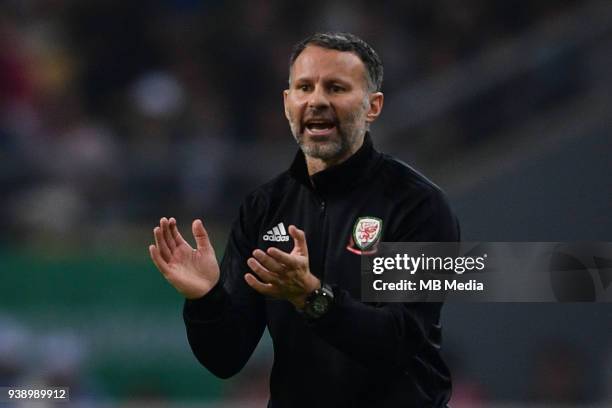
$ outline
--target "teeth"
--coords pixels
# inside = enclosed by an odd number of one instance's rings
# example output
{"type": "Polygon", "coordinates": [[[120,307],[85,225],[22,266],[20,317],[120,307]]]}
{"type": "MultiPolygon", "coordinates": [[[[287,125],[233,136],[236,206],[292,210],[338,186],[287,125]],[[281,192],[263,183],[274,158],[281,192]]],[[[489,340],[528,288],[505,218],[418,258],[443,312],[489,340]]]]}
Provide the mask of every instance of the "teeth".
{"type": "Polygon", "coordinates": [[[310,127],[314,129],[326,129],[331,127],[330,125],[326,124],[311,124],[310,127]]]}
{"type": "Polygon", "coordinates": [[[311,129],[328,129],[332,127],[333,127],[333,125],[329,123],[310,123],[306,125],[308,126],[307,127],[311,129]]]}

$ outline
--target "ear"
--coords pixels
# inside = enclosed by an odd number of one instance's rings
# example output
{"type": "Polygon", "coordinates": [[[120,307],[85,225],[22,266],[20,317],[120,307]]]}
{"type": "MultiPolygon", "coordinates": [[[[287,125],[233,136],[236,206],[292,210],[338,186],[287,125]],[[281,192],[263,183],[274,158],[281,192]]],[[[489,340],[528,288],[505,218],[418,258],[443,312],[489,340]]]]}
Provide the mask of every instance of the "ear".
{"type": "Polygon", "coordinates": [[[287,89],[283,91],[283,96],[284,110],[285,116],[287,120],[290,120],[290,118],[288,110],[287,101],[289,94],[289,90],[287,89]]]}
{"type": "Polygon", "coordinates": [[[371,123],[375,121],[381,113],[383,105],[384,100],[384,96],[382,92],[376,92],[370,94],[369,99],[369,109],[366,116],[366,122],[371,123]]]}

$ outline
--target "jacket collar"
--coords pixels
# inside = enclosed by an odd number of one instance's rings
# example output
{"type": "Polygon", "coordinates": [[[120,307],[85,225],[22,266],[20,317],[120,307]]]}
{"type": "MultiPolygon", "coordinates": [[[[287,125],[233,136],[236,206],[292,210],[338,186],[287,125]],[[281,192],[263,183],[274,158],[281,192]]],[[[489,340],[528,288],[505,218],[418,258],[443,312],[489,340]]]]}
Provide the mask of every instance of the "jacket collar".
{"type": "Polygon", "coordinates": [[[305,186],[323,195],[328,195],[349,190],[365,179],[377,163],[381,154],[375,150],[370,135],[368,131],[366,133],[363,144],[357,152],[343,162],[317,173],[312,176],[312,183],[308,173],[305,157],[302,151],[298,150],[289,171],[292,177],[305,186]]]}

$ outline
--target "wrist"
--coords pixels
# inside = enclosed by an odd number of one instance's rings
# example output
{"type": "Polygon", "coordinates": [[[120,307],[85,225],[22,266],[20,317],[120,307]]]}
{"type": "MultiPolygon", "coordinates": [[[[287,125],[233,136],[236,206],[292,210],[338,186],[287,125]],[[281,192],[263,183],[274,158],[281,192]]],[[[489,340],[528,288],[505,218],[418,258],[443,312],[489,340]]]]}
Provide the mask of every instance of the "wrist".
{"type": "Polygon", "coordinates": [[[315,276],[309,273],[305,288],[304,293],[297,297],[291,300],[291,303],[299,310],[303,310],[305,306],[306,299],[316,290],[321,288],[321,281],[315,276]]]}
{"type": "Polygon", "coordinates": [[[219,276],[215,277],[217,278],[210,281],[201,282],[201,284],[196,287],[195,284],[193,288],[191,287],[183,292],[182,293],[187,300],[193,300],[201,298],[207,295],[217,287],[220,283],[220,278],[219,276]]]}

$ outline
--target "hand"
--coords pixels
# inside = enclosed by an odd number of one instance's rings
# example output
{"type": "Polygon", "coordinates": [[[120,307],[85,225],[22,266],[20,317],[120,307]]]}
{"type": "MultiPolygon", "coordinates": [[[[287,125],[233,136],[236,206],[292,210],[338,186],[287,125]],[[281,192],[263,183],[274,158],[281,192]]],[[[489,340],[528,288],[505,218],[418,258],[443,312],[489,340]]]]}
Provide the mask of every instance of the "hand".
{"type": "Polygon", "coordinates": [[[212,246],[201,220],[194,220],[192,224],[192,231],[197,245],[197,249],[192,248],[183,238],[179,232],[174,218],[168,219],[164,217],[160,221],[160,226],[154,228],[155,245],[149,245],[150,255],[154,263],[159,270],[175,289],[188,299],[197,299],[208,293],[218,283],[220,274],[218,263],[212,246]]]}
{"type": "Polygon", "coordinates": [[[290,254],[273,247],[268,248],[266,252],[259,249],[253,250],[253,256],[247,260],[247,264],[260,280],[250,273],[245,274],[245,280],[251,287],[261,294],[290,301],[295,307],[303,309],[306,297],[315,290],[321,287],[320,280],[311,273],[309,267],[308,251],[304,232],[292,225],[288,228],[289,235],[294,239],[294,247],[290,254]]]}

